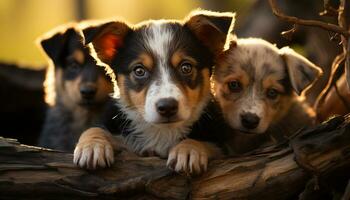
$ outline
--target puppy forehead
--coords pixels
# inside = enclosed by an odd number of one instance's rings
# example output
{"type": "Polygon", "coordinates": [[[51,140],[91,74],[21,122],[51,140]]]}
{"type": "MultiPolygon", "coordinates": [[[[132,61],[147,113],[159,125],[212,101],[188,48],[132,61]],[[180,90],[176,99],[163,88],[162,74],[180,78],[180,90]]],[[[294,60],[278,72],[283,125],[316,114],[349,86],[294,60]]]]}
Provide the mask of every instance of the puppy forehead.
{"type": "Polygon", "coordinates": [[[230,71],[234,73],[235,72],[241,70],[245,71],[249,76],[258,79],[262,79],[271,76],[275,77],[277,79],[281,79],[285,77],[286,73],[285,65],[283,59],[280,55],[277,48],[271,44],[267,44],[258,42],[247,42],[243,41],[242,43],[238,43],[237,46],[232,49],[230,49],[225,61],[224,62],[228,66],[230,71]]]}
{"type": "Polygon", "coordinates": [[[152,50],[154,55],[161,57],[166,55],[168,47],[173,39],[173,35],[174,35],[173,31],[169,25],[168,23],[160,22],[153,22],[145,29],[143,33],[145,36],[145,41],[148,48],[152,50]]]}

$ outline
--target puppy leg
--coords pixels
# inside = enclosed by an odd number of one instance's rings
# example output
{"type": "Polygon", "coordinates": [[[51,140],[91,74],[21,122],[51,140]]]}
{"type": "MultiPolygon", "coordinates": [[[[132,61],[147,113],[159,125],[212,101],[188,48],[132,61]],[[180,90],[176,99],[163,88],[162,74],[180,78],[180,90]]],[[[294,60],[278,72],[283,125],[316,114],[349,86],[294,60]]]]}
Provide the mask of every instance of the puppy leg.
{"type": "Polygon", "coordinates": [[[80,137],[78,143],[75,148],[74,153],[74,158],[73,162],[83,168],[92,169],[108,167],[112,165],[114,161],[114,154],[113,150],[116,149],[117,144],[112,135],[107,131],[101,128],[93,127],[95,128],[90,128],[85,131],[80,137]]]}
{"type": "Polygon", "coordinates": [[[168,157],[167,166],[180,173],[184,173],[188,175],[199,175],[207,170],[208,160],[212,159],[221,155],[221,150],[213,144],[206,142],[202,142],[191,139],[185,139],[171,149],[168,157]]]}

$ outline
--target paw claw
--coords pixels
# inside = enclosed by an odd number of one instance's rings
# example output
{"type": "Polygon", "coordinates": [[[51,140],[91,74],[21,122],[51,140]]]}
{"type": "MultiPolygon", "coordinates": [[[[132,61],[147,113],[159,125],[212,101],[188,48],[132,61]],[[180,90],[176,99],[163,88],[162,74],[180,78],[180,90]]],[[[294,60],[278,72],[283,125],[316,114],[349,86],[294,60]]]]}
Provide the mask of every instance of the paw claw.
{"type": "Polygon", "coordinates": [[[174,147],[170,152],[168,157],[167,166],[175,171],[179,173],[183,173],[187,175],[197,175],[202,173],[206,171],[207,167],[208,159],[206,152],[199,148],[198,148],[192,144],[180,143],[174,147]]]}

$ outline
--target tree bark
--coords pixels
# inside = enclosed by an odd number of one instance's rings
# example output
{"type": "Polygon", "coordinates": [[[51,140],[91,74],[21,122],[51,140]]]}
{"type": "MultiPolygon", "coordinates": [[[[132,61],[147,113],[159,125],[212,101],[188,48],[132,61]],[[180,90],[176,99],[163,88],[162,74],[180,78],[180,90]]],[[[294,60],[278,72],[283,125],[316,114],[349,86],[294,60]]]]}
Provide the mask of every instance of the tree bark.
{"type": "Polygon", "coordinates": [[[312,191],[323,189],[324,184],[336,181],[344,180],[343,191],[348,182],[350,174],[348,170],[350,166],[350,117],[337,117],[317,127],[299,132],[290,142],[263,149],[258,150],[250,154],[218,160],[211,162],[208,172],[199,177],[189,177],[178,175],[165,167],[165,160],[154,157],[139,157],[123,150],[116,152],[116,162],[111,168],[94,171],[89,171],[76,167],[72,162],[72,154],[23,145],[12,139],[0,138],[0,199],[7,199],[23,198],[28,199],[60,199],[64,198],[85,199],[109,199],[113,198],[130,199],[279,199],[295,199],[300,194],[306,194],[312,185],[312,191]]]}

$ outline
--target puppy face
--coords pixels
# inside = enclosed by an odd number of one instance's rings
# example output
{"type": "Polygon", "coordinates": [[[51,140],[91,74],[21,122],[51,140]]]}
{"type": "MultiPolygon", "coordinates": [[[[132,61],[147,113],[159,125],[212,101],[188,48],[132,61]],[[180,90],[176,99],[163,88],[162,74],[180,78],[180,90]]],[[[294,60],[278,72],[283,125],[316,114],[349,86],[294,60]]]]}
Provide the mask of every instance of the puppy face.
{"type": "Polygon", "coordinates": [[[82,44],[82,36],[77,31],[72,28],[69,28],[62,33],[57,33],[49,38],[41,41],[41,46],[53,62],[54,66],[55,87],[56,99],[69,108],[73,108],[78,105],[85,107],[91,107],[102,104],[108,99],[109,95],[112,91],[112,84],[110,78],[106,76],[103,68],[96,65],[96,61],[89,55],[89,49],[82,44]]]}
{"type": "Polygon", "coordinates": [[[115,74],[120,92],[121,103],[130,119],[143,122],[160,127],[179,127],[186,123],[196,120],[209,98],[210,92],[209,80],[214,58],[222,49],[226,40],[226,36],[230,28],[233,18],[233,14],[219,15],[209,15],[201,13],[190,17],[184,22],[160,20],[156,21],[151,21],[132,27],[120,22],[112,22],[96,27],[91,27],[83,31],[86,40],[92,42],[99,59],[110,67],[115,74]],[[204,38],[203,34],[206,34],[208,38],[204,38]]]}
{"type": "Polygon", "coordinates": [[[291,103],[295,97],[307,88],[320,74],[320,69],[304,58],[288,48],[279,49],[264,40],[252,39],[240,39],[232,42],[229,49],[218,59],[218,63],[214,73],[214,93],[223,111],[226,121],[234,128],[247,133],[264,133],[273,123],[277,123],[280,118],[287,114],[291,103]]]}
{"type": "Polygon", "coordinates": [[[147,123],[161,124],[173,124],[180,123],[193,118],[198,114],[199,105],[207,99],[210,92],[209,87],[210,68],[213,64],[211,55],[202,44],[179,24],[166,22],[150,22],[146,26],[142,26],[136,29],[125,41],[125,49],[119,49],[119,57],[113,62],[112,66],[118,66],[113,68],[117,75],[117,80],[124,103],[135,110],[147,123]]]}

